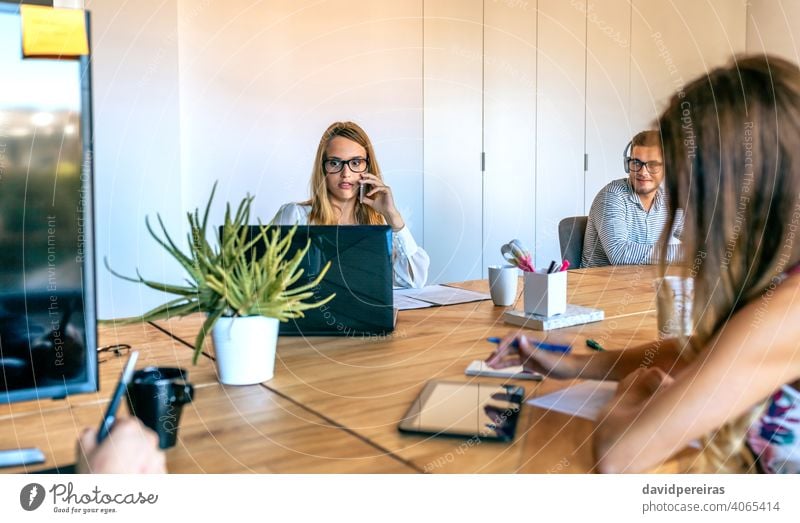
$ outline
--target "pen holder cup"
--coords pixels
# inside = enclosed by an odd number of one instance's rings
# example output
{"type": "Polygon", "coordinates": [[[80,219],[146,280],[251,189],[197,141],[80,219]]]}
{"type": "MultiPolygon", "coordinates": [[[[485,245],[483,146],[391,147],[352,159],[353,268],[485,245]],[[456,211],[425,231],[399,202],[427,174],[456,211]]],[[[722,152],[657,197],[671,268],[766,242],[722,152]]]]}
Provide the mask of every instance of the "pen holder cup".
{"type": "Polygon", "coordinates": [[[160,449],[172,448],[177,442],[177,433],[183,405],[192,401],[194,394],[193,386],[186,381],[188,373],[184,369],[161,367],[148,367],[135,372],[128,388],[128,403],[131,414],[140,419],[142,423],[154,431],[158,436],[160,449]]]}
{"type": "Polygon", "coordinates": [[[549,274],[541,272],[524,272],[524,312],[549,317],[564,313],[567,306],[567,270],[549,274]]]}

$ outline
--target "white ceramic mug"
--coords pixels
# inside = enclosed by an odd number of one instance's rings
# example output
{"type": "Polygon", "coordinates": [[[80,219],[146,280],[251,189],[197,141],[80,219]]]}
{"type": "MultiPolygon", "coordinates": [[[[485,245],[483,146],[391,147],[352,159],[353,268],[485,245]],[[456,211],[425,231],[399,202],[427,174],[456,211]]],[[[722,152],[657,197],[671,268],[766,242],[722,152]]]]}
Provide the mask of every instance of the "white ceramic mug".
{"type": "Polygon", "coordinates": [[[519,272],[517,267],[511,265],[495,266],[488,266],[488,275],[491,298],[496,306],[512,306],[516,300],[519,272]]]}
{"type": "Polygon", "coordinates": [[[692,309],[692,303],[694,295],[693,279],[676,276],[665,276],[667,277],[655,279],[654,283],[657,293],[657,318],[659,337],[664,338],[677,337],[681,335],[691,335],[693,330],[692,309]]]}

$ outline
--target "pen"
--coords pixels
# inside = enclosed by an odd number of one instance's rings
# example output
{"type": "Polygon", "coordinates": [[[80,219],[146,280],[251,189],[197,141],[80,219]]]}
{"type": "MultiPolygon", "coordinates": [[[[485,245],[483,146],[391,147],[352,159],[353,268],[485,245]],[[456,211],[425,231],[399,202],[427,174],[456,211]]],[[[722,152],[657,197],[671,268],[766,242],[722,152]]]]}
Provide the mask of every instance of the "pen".
{"type": "Polygon", "coordinates": [[[138,351],[132,351],[123,370],[107,410],[103,418],[97,434],[97,444],[101,443],[108,435],[116,419],[116,414],[123,397],[131,380],[138,357],[138,351]]]}
{"type": "Polygon", "coordinates": [[[559,272],[562,272],[568,270],[570,266],[570,262],[568,260],[564,259],[563,261],[559,272]]]}
{"type": "Polygon", "coordinates": [[[596,341],[592,339],[587,339],[586,341],[586,345],[592,349],[596,351],[601,351],[599,352],[605,351],[601,344],[596,341]]]}
{"type": "MultiPolygon", "coordinates": [[[[551,344],[542,342],[535,340],[529,340],[531,344],[537,347],[538,349],[551,352],[565,353],[569,353],[571,350],[571,346],[567,345],[551,344]]],[[[501,339],[497,337],[490,337],[486,340],[491,343],[500,344],[501,339]]],[[[518,341],[514,340],[512,347],[519,349],[518,341]]]]}
{"type": "Polygon", "coordinates": [[[554,272],[557,266],[557,265],[556,261],[552,260],[550,265],[547,271],[547,274],[550,274],[554,272]]]}

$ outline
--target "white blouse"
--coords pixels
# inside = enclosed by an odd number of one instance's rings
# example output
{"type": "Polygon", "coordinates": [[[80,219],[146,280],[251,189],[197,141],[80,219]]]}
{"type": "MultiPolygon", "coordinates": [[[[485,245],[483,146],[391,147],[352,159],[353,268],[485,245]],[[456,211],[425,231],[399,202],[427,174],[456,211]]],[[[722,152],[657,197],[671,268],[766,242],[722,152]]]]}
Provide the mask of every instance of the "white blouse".
{"type": "MultiPolygon", "coordinates": [[[[427,280],[430,261],[428,254],[417,244],[408,228],[404,226],[401,230],[392,233],[393,243],[393,250],[392,257],[393,261],[394,285],[407,288],[419,288],[424,287],[427,280]]],[[[311,206],[295,203],[288,203],[281,206],[270,225],[307,225],[311,206]]]]}

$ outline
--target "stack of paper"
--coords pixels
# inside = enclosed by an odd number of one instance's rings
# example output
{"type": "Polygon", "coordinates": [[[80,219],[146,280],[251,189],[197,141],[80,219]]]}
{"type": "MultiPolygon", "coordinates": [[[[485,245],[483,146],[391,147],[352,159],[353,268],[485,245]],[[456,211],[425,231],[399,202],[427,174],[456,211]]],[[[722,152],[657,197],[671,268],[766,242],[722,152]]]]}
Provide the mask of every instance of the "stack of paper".
{"type": "Polygon", "coordinates": [[[400,294],[395,290],[393,299],[395,308],[399,310],[408,310],[432,307],[434,304],[416,299],[412,297],[400,294]]]}
{"type": "Polygon", "coordinates": [[[577,385],[563,389],[550,394],[532,399],[526,402],[530,405],[545,409],[591,420],[596,422],[602,410],[614,396],[618,383],[613,381],[587,381],[577,385]]]}
{"type": "Polygon", "coordinates": [[[451,305],[491,299],[488,294],[442,285],[434,285],[418,289],[404,289],[394,290],[394,307],[400,310],[406,310],[437,306],[451,305]]]}

